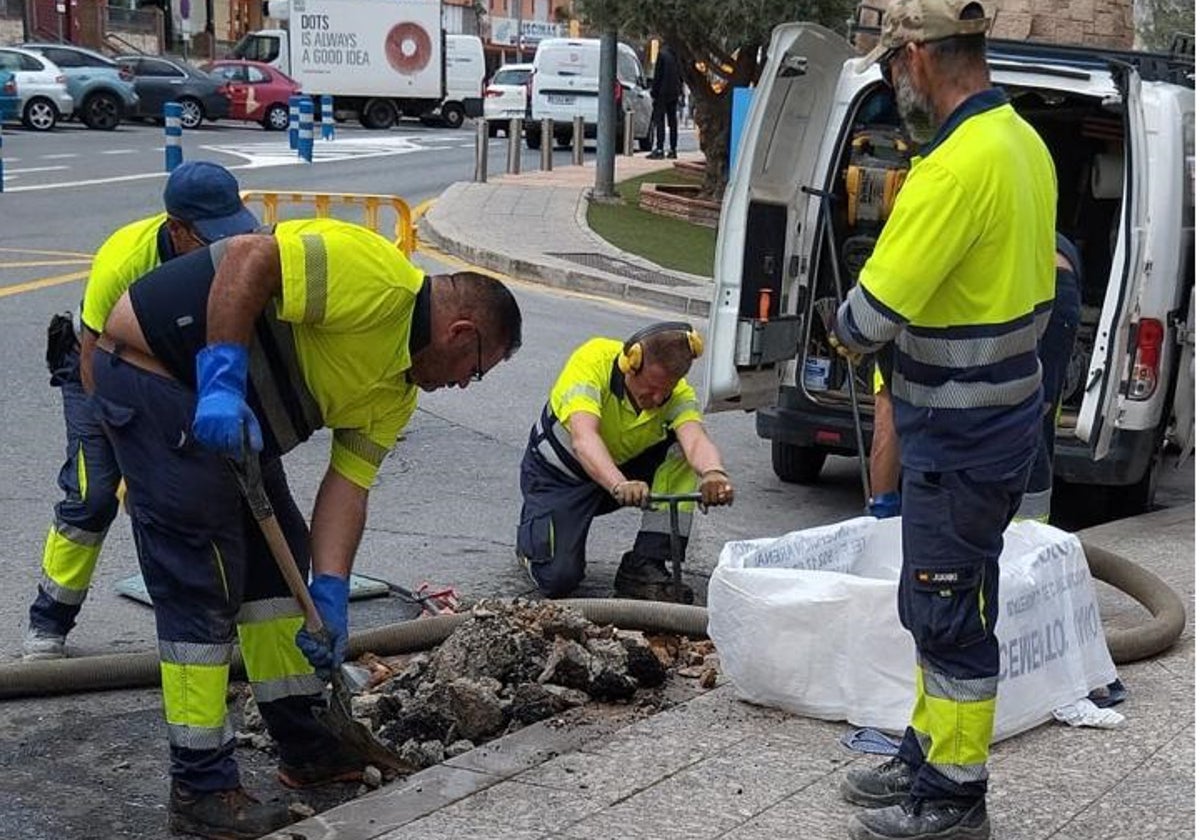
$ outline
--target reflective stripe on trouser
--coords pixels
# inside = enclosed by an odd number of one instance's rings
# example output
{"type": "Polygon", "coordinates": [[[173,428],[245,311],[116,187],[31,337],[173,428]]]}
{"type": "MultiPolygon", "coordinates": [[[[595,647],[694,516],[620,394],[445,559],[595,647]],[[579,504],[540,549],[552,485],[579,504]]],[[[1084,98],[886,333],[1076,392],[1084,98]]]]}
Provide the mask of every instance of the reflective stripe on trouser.
{"type": "Polygon", "coordinates": [[[1033,453],[1022,453],[1006,462],[972,469],[931,473],[906,468],[902,476],[903,563],[898,598],[900,621],[914,636],[918,659],[917,691],[912,717],[899,754],[915,771],[912,793],[919,798],[974,800],[986,795],[988,746],[992,738],[999,657],[995,628],[998,612],[999,558],[1003,545],[1003,532],[1019,505],[1033,453]]]}
{"type": "MultiPolygon", "coordinates": [[[[590,480],[583,480],[546,460],[537,448],[542,441],[535,423],[521,466],[521,486],[523,501],[517,532],[517,553],[530,561],[530,572],[543,594],[556,598],[570,594],[583,579],[586,565],[586,543],[592,519],[620,509],[609,492],[590,480]]],[[[647,481],[655,492],[668,493],[693,492],[698,484],[672,436],[619,466],[627,479],[647,481]]],[[[666,561],[670,558],[669,523],[666,511],[643,513],[643,521],[632,548],[635,554],[666,561]]],[[[685,547],[690,530],[691,513],[681,509],[680,529],[685,547]]]]}
{"type": "Polygon", "coordinates": [[[78,353],[70,353],[55,377],[61,391],[66,434],[66,456],[57,480],[64,497],[55,505],[55,516],[44,545],[41,577],[36,598],[30,608],[30,625],[45,631],[65,635],[74,627],[80,608],[86,597],[105,536],[118,511],[117,490],[120,474],[112,448],[80,382],[78,353]]]}
{"type": "MultiPolygon", "coordinates": [[[[179,383],[132,368],[100,350],[95,363],[97,409],[111,433],[120,466],[128,484],[132,524],[142,573],[153,602],[163,666],[163,690],[173,777],[195,790],[223,790],[238,785],[238,773],[225,716],[226,668],[238,618],[247,621],[242,630],[243,653],[263,716],[285,762],[295,762],[337,748],[334,739],[312,716],[312,707],[321,702],[319,683],[295,645],[296,615],[277,605],[288,591],[222,457],[201,449],[189,435],[196,397],[179,383]]],[[[308,566],[308,538],[304,522],[289,494],[281,464],[274,459],[263,464],[264,486],[304,575],[308,566]]]]}

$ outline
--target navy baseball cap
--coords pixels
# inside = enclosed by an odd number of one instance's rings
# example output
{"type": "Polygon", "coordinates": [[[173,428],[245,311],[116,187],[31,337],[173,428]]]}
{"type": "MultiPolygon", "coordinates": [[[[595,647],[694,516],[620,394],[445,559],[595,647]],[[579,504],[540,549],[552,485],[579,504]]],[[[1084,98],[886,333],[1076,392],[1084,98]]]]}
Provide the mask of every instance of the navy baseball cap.
{"type": "Polygon", "coordinates": [[[251,232],[260,227],[260,222],[241,202],[238,183],[234,175],[221,165],[205,161],[187,161],[175,168],[168,178],[163,195],[164,206],[169,215],[191,225],[201,237],[210,243],[234,235],[251,232]]]}

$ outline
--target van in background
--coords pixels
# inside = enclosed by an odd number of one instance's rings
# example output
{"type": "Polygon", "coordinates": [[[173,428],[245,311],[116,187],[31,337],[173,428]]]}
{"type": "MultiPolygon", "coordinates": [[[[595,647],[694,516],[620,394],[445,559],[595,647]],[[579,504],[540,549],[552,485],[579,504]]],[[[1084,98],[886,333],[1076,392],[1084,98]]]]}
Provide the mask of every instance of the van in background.
{"type": "MultiPolygon", "coordinates": [[[[541,41],[534,58],[530,100],[531,124],[526,127],[525,135],[528,148],[539,148],[541,141],[541,120],[554,120],[554,140],[560,147],[570,146],[574,116],[581,115],[584,119],[586,138],[595,138],[598,120],[600,39],[574,39],[554,38],[541,41]]],[[[635,137],[640,150],[649,151],[651,147],[651,124],[652,102],[637,54],[628,44],[617,43],[618,137],[623,137],[625,119],[633,119],[635,137]]]]}

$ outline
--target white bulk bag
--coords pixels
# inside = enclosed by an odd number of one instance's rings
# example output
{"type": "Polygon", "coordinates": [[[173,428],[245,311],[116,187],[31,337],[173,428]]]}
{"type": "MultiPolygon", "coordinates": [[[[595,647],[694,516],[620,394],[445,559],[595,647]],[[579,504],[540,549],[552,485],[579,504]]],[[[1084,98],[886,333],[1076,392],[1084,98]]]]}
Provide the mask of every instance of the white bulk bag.
{"type": "MultiPolygon", "coordinates": [[[[900,733],[909,721],[915,690],[915,651],[910,634],[899,624],[896,601],[901,558],[900,518],[881,520],[864,517],[772,538],[726,543],[710,581],[708,595],[709,633],[721,657],[722,668],[744,700],[800,714],[900,733]]],[[[1117,672],[1106,647],[1093,585],[1081,544],[1075,536],[1047,525],[1026,521],[1009,526],[1000,560],[999,617],[1000,675],[994,741],[1015,735],[1051,718],[1051,711],[1115,680],[1117,672]]]]}

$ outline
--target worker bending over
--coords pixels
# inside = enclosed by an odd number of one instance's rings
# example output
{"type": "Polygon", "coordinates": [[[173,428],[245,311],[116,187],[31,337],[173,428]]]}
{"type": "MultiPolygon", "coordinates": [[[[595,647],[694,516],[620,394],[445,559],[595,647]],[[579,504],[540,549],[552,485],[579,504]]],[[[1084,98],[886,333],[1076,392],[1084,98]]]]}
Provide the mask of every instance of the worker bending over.
{"type": "Polygon", "coordinates": [[[236,626],[255,699],[279,751],[279,776],[290,787],[307,787],[360,777],[364,758],[341,746],[313,716],[327,678],[344,656],[348,633],[349,576],[366,520],[368,489],[417,405],[418,391],[469,385],[520,347],[522,315],[504,284],[471,272],[426,277],[389,241],[362,227],[331,219],[283,221],[270,233],[237,236],[164,265],[132,286],[114,307],[99,338],[94,367],[95,397],[126,481],[139,559],[156,617],[172,777],[169,816],[172,829],[207,837],[258,837],[292,821],[284,804],[259,802],[242,790],[224,698],[236,626]],[[329,637],[321,640],[303,630],[301,614],[239,490],[228,462],[261,453],[265,469],[322,427],[332,429],[330,460],[312,510],[310,534],[300,522],[281,522],[293,552],[313,567],[310,591],[329,637]]]}

